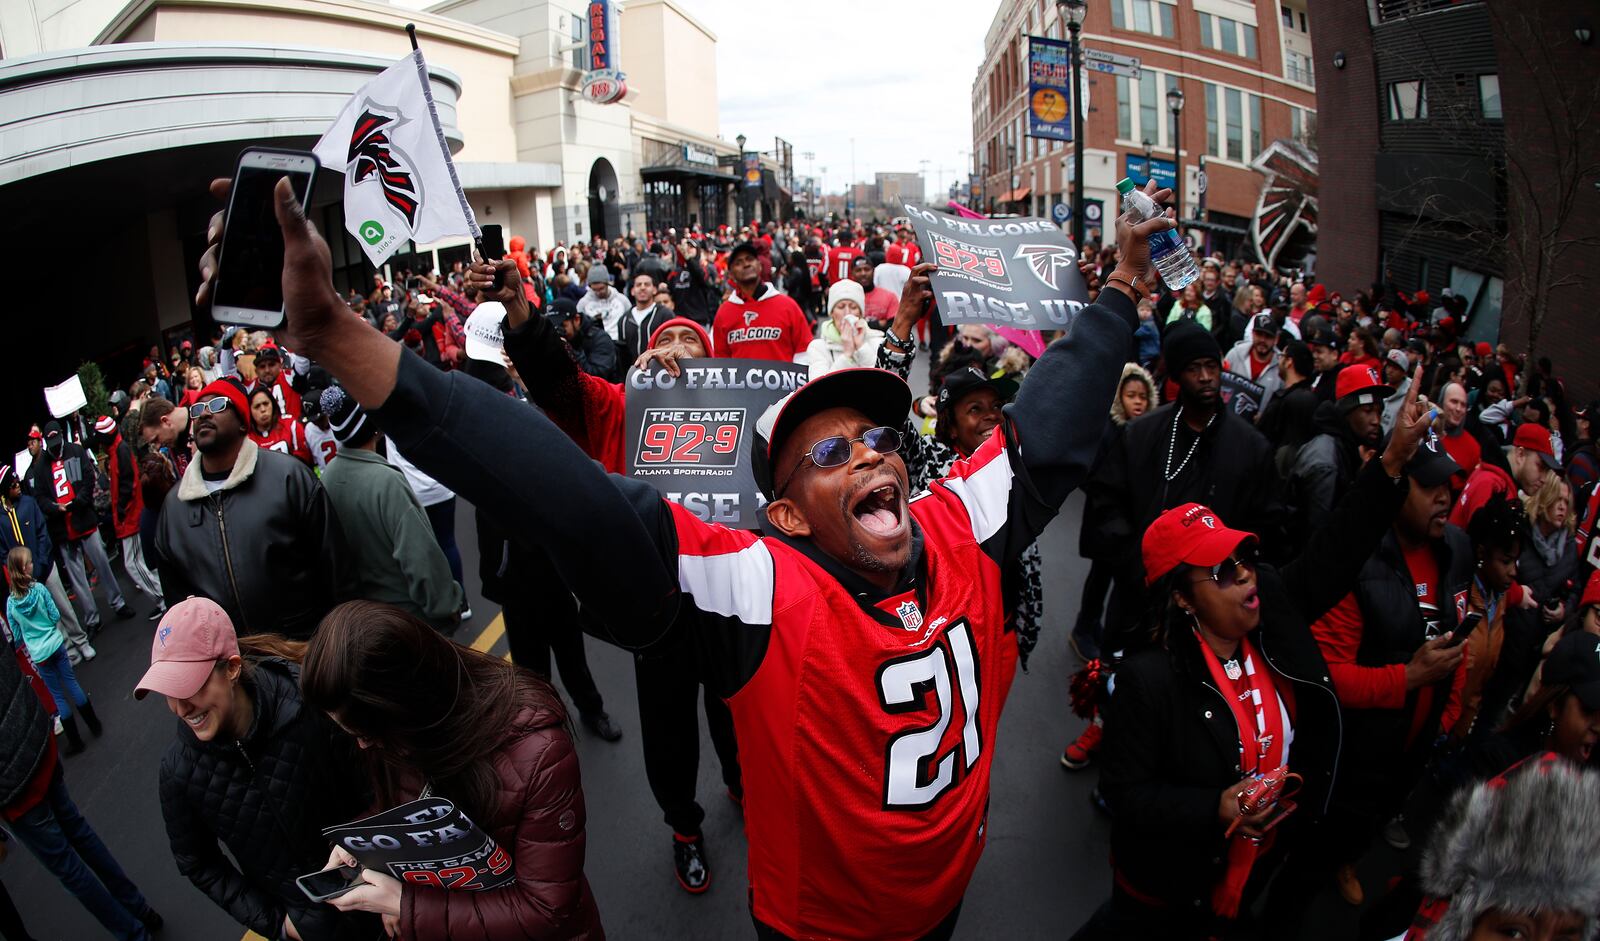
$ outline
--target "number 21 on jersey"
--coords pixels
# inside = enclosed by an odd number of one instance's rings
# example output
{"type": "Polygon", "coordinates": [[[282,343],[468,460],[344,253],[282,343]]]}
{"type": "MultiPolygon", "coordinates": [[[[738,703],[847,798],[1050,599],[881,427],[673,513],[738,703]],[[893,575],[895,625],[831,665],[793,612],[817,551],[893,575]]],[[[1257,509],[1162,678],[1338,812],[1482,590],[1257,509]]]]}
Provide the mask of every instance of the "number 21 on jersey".
{"type": "Polygon", "coordinates": [[[885,662],[878,671],[877,689],[882,707],[892,715],[926,709],[926,697],[931,690],[936,699],[938,718],[932,725],[900,732],[889,740],[884,781],[884,806],[886,810],[916,810],[928,807],[966,775],[979,758],[982,746],[978,720],[980,689],[977,653],[969,623],[963,618],[946,631],[943,643],[937,642],[922,652],[885,662]],[[964,723],[960,740],[941,755],[939,751],[956,710],[958,696],[964,723]]]}

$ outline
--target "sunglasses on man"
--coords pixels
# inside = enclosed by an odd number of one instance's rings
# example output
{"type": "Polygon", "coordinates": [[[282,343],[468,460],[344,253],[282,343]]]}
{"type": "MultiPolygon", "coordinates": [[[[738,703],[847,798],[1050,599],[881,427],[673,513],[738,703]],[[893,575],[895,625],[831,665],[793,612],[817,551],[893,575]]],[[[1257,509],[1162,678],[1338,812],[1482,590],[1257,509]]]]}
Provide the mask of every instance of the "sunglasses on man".
{"type": "Polygon", "coordinates": [[[188,413],[191,419],[197,419],[206,413],[219,414],[230,406],[229,399],[219,395],[203,402],[192,404],[188,407],[188,413]]]}
{"type": "Polygon", "coordinates": [[[880,426],[868,429],[859,437],[851,438],[844,435],[831,436],[815,442],[795,465],[775,499],[780,499],[804,463],[809,460],[819,468],[826,469],[841,466],[849,462],[853,449],[853,442],[860,441],[869,448],[883,455],[896,453],[902,447],[902,437],[899,430],[886,426],[880,426]]]}

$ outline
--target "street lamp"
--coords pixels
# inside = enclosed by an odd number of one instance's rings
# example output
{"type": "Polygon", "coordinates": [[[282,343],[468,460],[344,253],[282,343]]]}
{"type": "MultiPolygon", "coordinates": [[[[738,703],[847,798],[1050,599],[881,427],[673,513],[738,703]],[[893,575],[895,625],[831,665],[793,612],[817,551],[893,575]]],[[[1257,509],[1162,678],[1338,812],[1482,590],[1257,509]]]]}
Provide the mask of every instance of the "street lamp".
{"type": "Polygon", "coordinates": [[[1014,202],[1017,183],[1015,169],[1016,144],[1007,144],[1008,168],[1008,190],[1006,194],[1008,198],[1002,202],[1014,202]]]}
{"type": "Polygon", "coordinates": [[[1181,150],[1181,114],[1184,103],[1184,95],[1180,88],[1174,87],[1166,93],[1166,101],[1173,119],[1175,170],[1174,193],[1176,215],[1181,227],[1184,171],[1181,150]]]}
{"type": "Polygon", "coordinates": [[[1082,54],[1079,39],[1080,31],[1087,13],[1087,0],[1056,0],[1058,11],[1066,21],[1071,40],[1071,105],[1073,112],[1074,173],[1072,195],[1072,236],[1074,244],[1081,252],[1084,238],[1083,203],[1084,171],[1084,139],[1082,122],[1081,75],[1082,54]]]}
{"type": "Polygon", "coordinates": [[[746,170],[746,160],[745,149],[747,137],[741,133],[735,138],[739,153],[738,185],[739,189],[737,205],[739,210],[740,216],[738,223],[741,227],[749,223],[749,213],[747,203],[748,184],[745,178],[746,170]]]}

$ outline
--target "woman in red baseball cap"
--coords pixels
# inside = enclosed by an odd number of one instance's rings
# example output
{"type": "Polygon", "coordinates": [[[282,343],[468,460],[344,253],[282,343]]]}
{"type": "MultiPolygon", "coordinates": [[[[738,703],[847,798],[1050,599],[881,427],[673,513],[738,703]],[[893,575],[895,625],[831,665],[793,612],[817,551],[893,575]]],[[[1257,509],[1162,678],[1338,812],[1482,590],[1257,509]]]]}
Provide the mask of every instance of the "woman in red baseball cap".
{"type": "MultiPolygon", "coordinates": [[[[1154,605],[1149,617],[1151,644],[1120,663],[1105,716],[1101,790],[1112,811],[1113,893],[1078,937],[1230,938],[1239,932],[1256,898],[1312,821],[1324,814],[1342,737],[1338,700],[1309,625],[1348,592],[1406,498],[1408,464],[1426,430],[1428,414],[1411,391],[1382,459],[1369,461],[1306,552],[1279,570],[1258,561],[1256,534],[1233,529],[1203,504],[1190,503],[1165,511],[1145,532],[1141,551],[1154,605]]],[[[1298,937],[1296,921],[1315,883],[1314,864],[1289,867],[1276,882],[1262,928],[1272,937],[1298,937]]]]}

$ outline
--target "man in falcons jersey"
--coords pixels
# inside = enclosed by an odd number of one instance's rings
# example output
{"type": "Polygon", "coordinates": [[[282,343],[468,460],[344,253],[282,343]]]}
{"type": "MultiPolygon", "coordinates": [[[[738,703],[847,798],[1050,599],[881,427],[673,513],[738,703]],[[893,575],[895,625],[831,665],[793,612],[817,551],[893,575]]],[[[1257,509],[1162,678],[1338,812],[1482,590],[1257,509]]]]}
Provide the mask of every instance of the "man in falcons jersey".
{"type": "MultiPolygon", "coordinates": [[[[1122,261],[1097,303],[1084,309],[1070,334],[1043,353],[987,443],[912,500],[898,435],[911,401],[911,391],[892,372],[847,369],[810,382],[763,416],[751,449],[758,480],[769,490],[766,537],[703,522],[641,480],[604,474],[549,418],[465,376],[437,371],[352,316],[331,284],[330,254],[285,185],[277,192],[277,213],[285,238],[288,330],[299,348],[333,372],[418,467],[475,504],[487,506],[545,552],[568,586],[619,645],[640,649],[677,632],[694,645],[708,681],[733,711],[745,783],[751,911],[761,938],[948,939],[986,839],[989,778],[1001,710],[1015,668],[1017,643],[1007,624],[1000,572],[1039,534],[1092,465],[1137,321],[1132,284],[1153,277],[1146,238],[1173,225],[1165,218],[1118,228],[1122,261]],[[618,572],[628,572],[628,591],[617,591],[618,572]]],[[[502,304],[524,303],[514,262],[501,260],[502,304]]],[[[930,298],[927,281],[915,277],[907,291],[930,298]]],[[[215,267],[214,248],[200,262],[207,283],[215,267]]]]}
{"type": "Polygon", "coordinates": [[[803,362],[812,336],[810,323],[794,300],[778,291],[761,277],[759,262],[762,253],[757,243],[743,242],[735,247],[729,255],[728,269],[734,290],[718,309],[712,327],[716,357],[803,362]]]}

